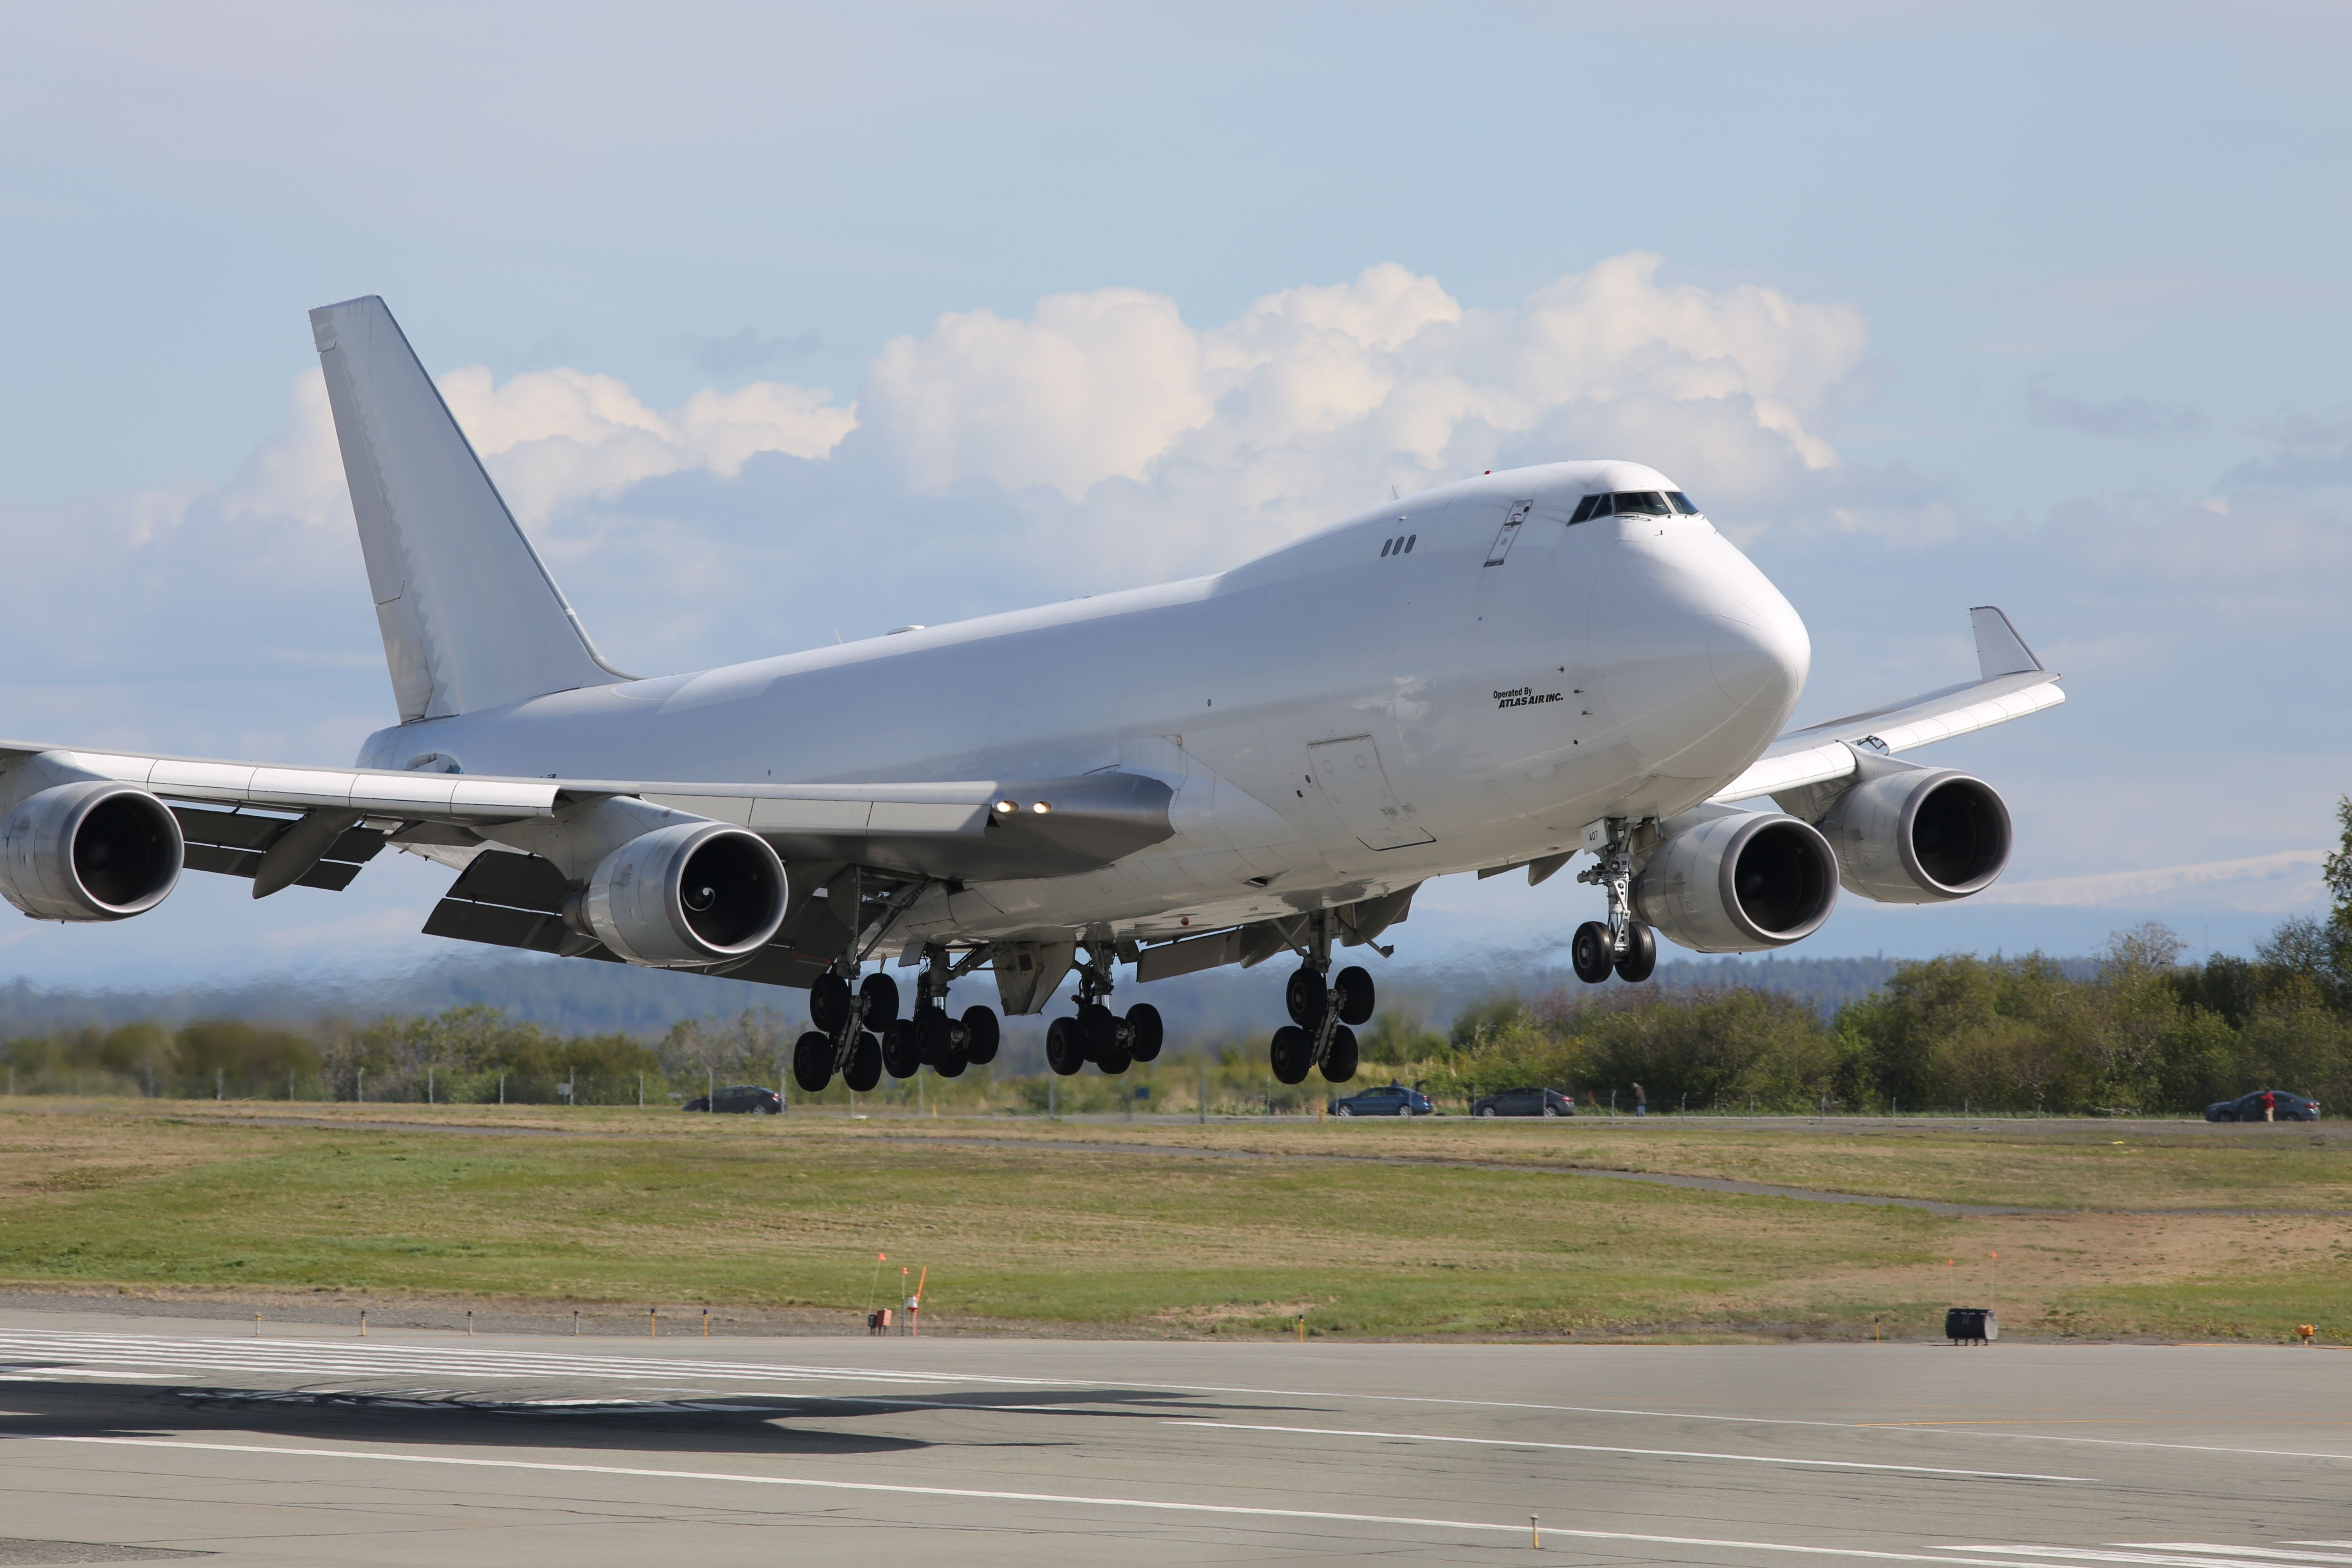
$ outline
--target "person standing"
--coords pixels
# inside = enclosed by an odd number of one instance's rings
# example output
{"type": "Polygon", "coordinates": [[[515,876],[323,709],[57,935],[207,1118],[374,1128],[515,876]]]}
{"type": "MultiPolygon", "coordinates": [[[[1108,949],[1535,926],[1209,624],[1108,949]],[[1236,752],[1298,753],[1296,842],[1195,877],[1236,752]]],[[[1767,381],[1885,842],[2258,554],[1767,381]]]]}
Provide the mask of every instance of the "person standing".
{"type": "Polygon", "coordinates": [[[1633,1100],[1634,1116],[1639,1117],[1646,1117],[1646,1101],[1645,1091],[1641,1084],[1635,1082],[1631,1085],[1633,1100]]]}
{"type": "Polygon", "coordinates": [[[2265,1123],[2274,1122],[2275,1102],[2275,1092],[2267,1089],[2263,1093],[2261,1102],[2265,1123]]]}

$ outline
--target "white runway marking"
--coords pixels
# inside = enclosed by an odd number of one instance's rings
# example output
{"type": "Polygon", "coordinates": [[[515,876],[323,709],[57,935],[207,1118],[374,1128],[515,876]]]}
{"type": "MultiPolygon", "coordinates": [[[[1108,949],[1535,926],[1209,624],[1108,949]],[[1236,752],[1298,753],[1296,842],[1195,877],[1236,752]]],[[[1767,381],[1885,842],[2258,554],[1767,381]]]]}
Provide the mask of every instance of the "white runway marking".
{"type": "MultiPolygon", "coordinates": [[[[2132,1551],[2212,1553],[2258,1559],[2352,1565],[2352,1556],[2194,1542],[2127,1542],[2109,1544],[2132,1551]]],[[[2352,1543],[2323,1542],[2303,1542],[2308,1545],[2348,1545],[2352,1543]]]]}
{"type": "Polygon", "coordinates": [[[1497,1438],[1312,1427],[1167,1418],[1161,1424],[1199,1430],[1266,1432],[1454,1444],[1724,1461],[1799,1467],[1973,1478],[2096,1484],[2095,1478],[1990,1471],[1869,1462],[1805,1458],[1564,1443],[1513,1438],[1497,1438]]]}
{"type": "Polygon", "coordinates": [[[2040,1559],[2060,1558],[2076,1563],[2130,1564],[2144,1568],[2279,1568],[2278,1563],[2252,1561],[2245,1556],[2184,1556],[2087,1548],[2022,1544],[1993,1544],[1973,1543],[1938,1549],[1979,1553],[1993,1552],[2040,1559]]]}
{"type": "MultiPolygon", "coordinates": [[[[482,1458],[152,1438],[30,1436],[0,1440],[28,1443],[55,1443],[476,1468],[715,1482],[871,1494],[946,1498],[1245,1518],[1256,1518],[1521,1534],[1527,1524],[1199,1502],[822,1479],[738,1473],[482,1458]]],[[[1817,1555],[1876,1561],[1970,1565],[1974,1568],[2021,1568],[2014,1559],[1985,1559],[1800,1544],[1570,1529],[1547,1529],[1544,1533],[1556,1537],[1726,1550],[1817,1555]]]]}
{"type": "Polygon", "coordinates": [[[365,1345],[353,1342],[194,1339],[0,1330],[0,1367],[13,1356],[51,1358],[86,1369],[98,1364],[150,1365],[159,1363],[224,1370],[339,1376],[435,1374],[443,1376],[583,1377],[615,1380],[752,1381],[786,1384],[832,1380],[881,1384],[984,1388],[1121,1388],[1138,1391],[1409,1404],[1456,1407],[1532,1410],[1658,1419],[1845,1430],[1911,1430],[1967,1438],[2347,1461],[2352,1453],[2186,1444],[2025,1432],[1999,1432],[1897,1421],[1852,1422],[1325,1390],[1102,1381],[663,1358],[653,1355],[593,1355],[435,1346],[365,1345]]]}

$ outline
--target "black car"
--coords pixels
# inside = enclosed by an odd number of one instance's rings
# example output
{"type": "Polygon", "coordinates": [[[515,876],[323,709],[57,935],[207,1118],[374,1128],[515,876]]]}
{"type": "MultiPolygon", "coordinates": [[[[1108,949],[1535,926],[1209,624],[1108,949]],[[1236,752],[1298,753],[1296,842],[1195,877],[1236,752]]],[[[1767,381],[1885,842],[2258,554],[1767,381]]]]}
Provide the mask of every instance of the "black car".
{"type": "Polygon", "coordinates": [[[2232,1100],[2217,1102],[2205,1108],[2204,1117],[2207,1121],[2265,1121],[2263,1100],[2267,1095],[2273,1102],[2271,1120],[2281,1121],[2315,1121],[2320,1119],[2320,1106],[2317,1100],[2279,1090],[2259,1090],[2232,1100]]]}
{"type": "Polygon", "coordinates": [[[714,1096],[702,1096],[685,1101],[681,1109],[688,1111],[703,1112],[765,1114],[781,1114],[784,1108],[782,1095],[773,1089],[752,1085],[738,1085],[720,1089],[714,1096]]]}
{"type": "Polygon", "coordinates": [[[1519,1087],[1506,1089],[1473,1100],[1469,1113],[1476,1117],[1516,1116],[1571,1116],[1576,1113],[1573,1097],[1549,1088],[1519,1087]]]}
{"type": "Polygon", "coordinates": [[[1386,1086],[1364,1089],[1351,1096],[1334,1099],[1328,1103],[1330,1114],[1346,1117],[1360,1116],[1423,1116],[1435,1114],[1435,1108],[1430,1100],[1418,1090],[1392,1083],[1386,1086]]]}

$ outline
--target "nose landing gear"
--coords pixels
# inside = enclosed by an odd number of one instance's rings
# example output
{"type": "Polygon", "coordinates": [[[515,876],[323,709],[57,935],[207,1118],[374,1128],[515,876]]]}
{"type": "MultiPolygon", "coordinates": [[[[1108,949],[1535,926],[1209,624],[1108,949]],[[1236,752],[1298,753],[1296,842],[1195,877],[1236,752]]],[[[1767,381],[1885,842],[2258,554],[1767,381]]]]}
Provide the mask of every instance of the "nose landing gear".
{"type": "Polygon", "coordinates": [[[1570,944],[1571,966],[1580,981],[1594,985],[1606,980],[1612,972],[1626,983],[1636,984],[1648,980],[1655,970],[1657,952],[1654,930],[1633,920],[1630,898],[1632,830],[1634,825],[1626,819],[1612,818],[1608,821],[1609,837],[1594,866],[1578,873],[1579,882],[1602,885],[1608,897],[1608,922],[1588,921],[1578,927],[1570,944]]]}

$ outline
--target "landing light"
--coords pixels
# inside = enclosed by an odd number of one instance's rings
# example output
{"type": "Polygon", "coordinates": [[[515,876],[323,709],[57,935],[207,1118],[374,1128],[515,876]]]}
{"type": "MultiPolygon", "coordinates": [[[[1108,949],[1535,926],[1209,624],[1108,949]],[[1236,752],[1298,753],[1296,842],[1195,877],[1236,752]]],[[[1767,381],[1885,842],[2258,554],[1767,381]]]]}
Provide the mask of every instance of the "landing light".
{"type": "Polygon", "coordinates": [[[1017,803],[1008,799],[997,801],[993,807],[994,812],[1001,816],[1010,816],[1019,809],[1017,803]]]}
{"type": "Polygon", "coordinates": [[[1034,814],[1044,815],[1050,813],[1052,808],[1048,802],[1039,801],[1033,805],[1031,808],[1034,814]]]}

